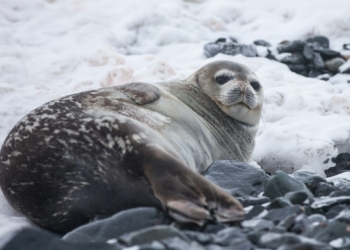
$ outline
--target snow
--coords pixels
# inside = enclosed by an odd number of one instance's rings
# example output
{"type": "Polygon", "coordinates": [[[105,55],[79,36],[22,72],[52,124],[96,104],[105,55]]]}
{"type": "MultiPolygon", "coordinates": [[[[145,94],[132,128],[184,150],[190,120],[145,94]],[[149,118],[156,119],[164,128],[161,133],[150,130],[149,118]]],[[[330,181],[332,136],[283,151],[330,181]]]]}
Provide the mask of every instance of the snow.
{"type": "MultiPolygon", "coordinates": [[[[171,0],[166,1],[152,0],[145,1],[139,0],[120,1],[110,0],[30,0],[1,0],[0,7],[0,145],[4,141],[11,128],[28,112],[50,100],[74,93],[136,81],[153,82],[185,78],[204,64],[216,60],[230,60],[245,64],[259,76],[265,92],[265,103],[253,158],[261,167],[271,172],[281,169],[289,173],[298,169],[310,169],[324,176],[323,170],[333,165],[332,161],[323,162],[341,152],[349,152],[350,128],[350,75],[336,75],[326,82],[301,76],[289,71],[286,65],[264,58],[249,58],[239,55],[233,57],[220,54],[210,59],[206,59],[203,52],[203,45],[220,37],[232,37],[245,44],[249,44],[258,39],[264,39],[274,45],[284,40],[304,39],[314,35],[324,35],[330,38],[331,48],[350,56],[350,51],[342,50],[342,44],[350,42],[350,6],[348,0],[329,1],[325,0],[264,1],[258,0],[211,0],[193,1],[171,0]]],[[[24,225],[29,225],[28,221],[10,207],[1,194],[0,199],[0,237],[24,225]]],[[[258,47],[259,56],[267,53],[265,48],[258,47]]]]}

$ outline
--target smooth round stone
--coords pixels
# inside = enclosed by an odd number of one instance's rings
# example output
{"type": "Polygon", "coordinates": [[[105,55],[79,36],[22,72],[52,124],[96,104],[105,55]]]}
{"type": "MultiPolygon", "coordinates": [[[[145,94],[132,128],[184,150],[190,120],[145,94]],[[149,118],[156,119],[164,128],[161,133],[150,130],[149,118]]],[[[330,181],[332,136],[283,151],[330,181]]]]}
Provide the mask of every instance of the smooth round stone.
{"type": "Polygon", "coordinates": [[[313,66],[317,69],[323,69],[325,66],[324,60],[321,55],[320,53],[315,52],[313,58],[312,62],[313,66]]]}
{"type": "Polygon", "coordinates": [[[300,40],[294,40],[296,41],[289,42],[282,44],[281,44],[277,47],[277,51],[280,53],[302,53],[305,42],[300,40]]]}
{"type": "Polygon", "coordinates": [[[326,221],[327,219],[324,215],[320,214],[313,214],[308,217],[310,222],[313,223],[321,223],[326,221]]]}
{"type": "Polygon", "coordinates": [[[275,250],[333,250],[332,248],[325,244],[324,244],[317,242],[304,242],[302,243],[298,243],[291,246],[285,245],[279,247],[275,250]]]}
{"type": "Polygon", "coordinates": [[[289,201],[290,201],[291,204],[298,205],[302,205],[307,198],[308,198],[308,194],[306,192],[302,191],[296,191],[292,192],[289,192],[284,195],[284,198],[289,201]]]}
{"type": "Polygon", "coordinates": [[[256,40],[253,42],[255,45],[267,47],[271,47],[271,44],[268,42],[264,40],[256,40]]]}
{"type": "Polygon", "coordinates": [[[238,199],[244,207],[259,205],[261,205],[267,203],[271,201],[270,198],[264,196],[258,197],[248,196],[250,197],[239,197],[238,199]]]}
{"type": "Polygon", "coordinates": [[[247,220],[242,222],[242,227],[250,229],[254,231],[266,231],[275,227],[274,223],[272,221],[261,219],[253,219],[251,220],[247,220]]]}
{"type": "Polygon", "coordinates": [[[259,246],[261,246],[275,249],[276,248],[282,245],[293,245],[299,243],[301,243],[301,239],[295,234],[289,233],[266,233],[261,236],[259,240],[259,246]]]}
{"type": "Polygon", "coordinates": [[[214,239],[214,243],[218,245],[225,246],[229,246],[233,247],[233,246],[238,249],[246,249],[248,250],[252,248],[252,245],[247,238],[243,232],[239,229],[235,227],[230,227],[220,231],[213,237],[214,239]]]}
{"type": "Polygon", "coordinates": [[[268,213],[267,212],[266,208],[260,205],[257,205],[255,206],[246,214],[245,219],[248,220],[249,220],[256,217],[261,217],[268,213]]]}
{"type": "Polygon", "coordinates": [[[138,246],[137,250],[166,250],[166,247],[161,243],[157,241],[153,241],[152,243],[148,244],[143,244],[138,246]]]}
{"type": "Polygon", "coordinates": [[[66,234],[62,239],[68,242],[105,242],[110,239],[116,238],[123,234],[156,225],[170,224],[172,220],[162,211],[158,210],[155,208],[140,208],[125,210],[116,214],[111,217],[81,226],[74,230],[66,234]]]}
{"type": "Polygon", "coordinates": [[[291,206],[293,205],[290,201],[282,197],[278,197],[274,199],[267,207],[268,210],[280,208],[291,206]]]}
{"type": "Polygon", "coordinates": [[[328,197],[320,199],[315,200],[311,205],[311,208],[315,209],[326,208],[327,208],[340,203],[345,204],[350,204],[350,197],[348,196],[342,196],[338,197],[328,197]]]}
{"type": "Polygon", "coordinates": [[[315,197],[329,196],[332,192],[336,191],[340,191],[340,189],[336,187],[335,186],[328,183],[320,182],[322,183],[319,183],[314,194],[315,194],[315,197]]]}
{"type": "Polygon", "coordinates": [[[193,241],[199,242],[200,244],[205,245],[212,244],[213,242],[213,236],[211,234],[199,232],[191,231],[182,231],[193,241]]]}
{"type": "MultiPolygon", "coordinates": [[[[166,247],[166,249],[177,250],[185,250],[183,249],[190,250],[198,250],[201,248],[196,248],[198,247],[192,245],[191,242],[188,242],[178,237],[173,237],[171,238],[167,238],[161,241],[166,247]]],[[[197,242],[195,245],[197,245],[199,246],[197,242]]],[[[204,250],[204,248],[202,249],[204,250]]]]}
{"type": "Polygon", "coordinates": [[[219,52],[220,54],[221,47],[219,43],[209,43],[205,45],[204,46],[204,52],[205,56],[209,58],[210,57],[216,56],[219,52]]]}
{"type": "Polygon", "coordinates": [[[334,240],[333,240],[328,244],[335,249],[340,250],[349,250],[350,248],[350,238],[348,237],[341,237],[343,238],[338,238],[334,240]]]}
{"type": "Polygon", "coordinates": [[[347,208],[343,210],[335,217],[332,219],[335,220],[349,224],[350,224],[350,210],[347,208]]]}
{"type": "Polygon", "coordinates": [[[286,229],[287,231],[294,223],[295,219],[297,216],[297,214],[292,214],[290,215],[289,215],[278,224],[279,227],[282,227],[286,229]]]}
{"type": "Polygon", "coordinates": [[[307,65],[301,64],[287,64],[290,70],[293,72],[306,76],[308,74],[309,68],[307,65]]]}
{"type": "Polygon", "coordinates": [[[335,74],[339,72],[339,70],[340,66],[344,64],[345,62],[345,60],[341,58],[337,57],[338,58],[335,58],[325,61],[325,67],[330,71],[335,74]]]}
{"type": "Polygon", "coordinates": [[[303,191],[307,193],[309,197],[313,197],[313,194],[308,189],[303,182],[300,181],[291,177],[282,171],[277,171],[275,176],[273,176],[269,182],[267,184],[265,188],[264,195],[265,196],[269,197],[271,199],[275,199],[273,198],[284,196],[286,193],[296,191],[303,191]]]}
{"type": "Polygon", "coordinates": [[[328,60],[334,58],[339,57],[342,55],[338,52],[330,49],[315,49],[315,52],[321,53],[320,54],[323,59],[324,60],[328,60]]]}
{"type": "Polygon", "coordinates": [[[312,48],[309,45],[305,44],[303,48],[303,50],[302,54],[308,61],[312,61],[314,52],[312,48]]]}
{"type": "Polygon", "coordinates": [[[307,63],[307,61],[305,57],[301,54],[292,54],[292,55],[284,57],[285,58],[282,58],[280,62],[284,63],[285,64],[303,64],[307,63]]]}
{"type": "Polygon", "coordinates": [[[84,243],[75,243],[62,241],[59,236],[43,230],[38,230],[30,228],[26,228],[18,232],[1,250],[46,250],[50,249],[59,250],[74,250],[78,249],[91,250],[117,250],[121,249],[116,246],[105,243],[98,242],[84,243]]]}
{"type": "Polygon", "coordinates": [[[295,219],[294,225],[291,227],[290,231],[298,234],[302,233],[307,230],[311,227],[311,223],[307,216],[304,214],[300,214],[302,215],[298,215],[295,219]]]}
{"type": "Polygon", "coordinates": [[[288,206],[290,207],[286,207],[277,209],[273,209],[268,212],[263,218],[264,219],[273,221],[276,225],[277,224],[284,220],[287,216],[295,214],[296,215],[303,213],[303,211],[300,206],[288,206]]]}
{"type": "Polygon", "coordinates": [[[333,221],[327,221],[326,223],[315,225],[307,230],[303,233],[303,236],[316,239],[316,240],[327,243],[335,239],[342,237],[350,237],[350,232],[348,228],[349,226],[345,223],[343,223],[335,220],[333,221]]]}
{"type": "MultiPolygon", "coordinates": [[[[320,76],[324,74],[325,73],[320,70],[313,68],[312,68],[309,70],[308,77],[315,78],[320,76]]],[[[328,77],[327,81],[329,79],[328,77]]]]}
{"type": "Polygon", "coordinates": [[[332,206],[325,214],[326,218],[328,219],[332,219],[339,215],[341,212],[342,211],[348,208],[349,207],[345,204],[339,204],[332,206]]]}
{"type": "Polygon", "coordinates": [[[244,196],[256,196],[263,192],[266,185],[270,178],[263,170],[252,166],[245,163],[231,160],[222,160],[213,162],[210,166],[203,174],[206,178],[229,192],[233,195],[237,197],[244,196]]]}
{"type": "Polygon", "coordinates": [[[191,241],[190,240],[186,234],[175,228],[170,226],[166,226],[160,225],[162,226],[155,226],[136,231],[122,235],[118,239],[119,242],[128,246],[131,246],[145,244],[150,243],[154,241],[161,241],[165,239],[170,238],[176,237],[184,241],[189,243],[191,241]]]}
{"type": "Polygon", "coordinates": [[[329,45],[330,43],[328,38],[324,36],[314,36],[314,37],[306,39],[306,42],[314,46],[316,47],[314,48],[321,48],[319,47],[325,48],[329,48],[329,45]]]}

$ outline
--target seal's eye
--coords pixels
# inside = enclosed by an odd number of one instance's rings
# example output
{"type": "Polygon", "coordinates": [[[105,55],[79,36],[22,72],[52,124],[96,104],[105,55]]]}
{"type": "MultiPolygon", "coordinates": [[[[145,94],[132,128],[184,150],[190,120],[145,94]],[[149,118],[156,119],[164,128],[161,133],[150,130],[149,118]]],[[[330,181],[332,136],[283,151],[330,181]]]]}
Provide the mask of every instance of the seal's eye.
{"type": "Polygon", "coordinates": [[[256,91],[260,90],[261,86],[259,82],[255,81],[254,81],[250,83],[254,90],[256,91]]]}
{"type": "Polygon", "coordinates": [[[217,76],[215,79],[215,80],[218,84],[222,85],[226,83],[230,80],[234,78],[233,77],[228,75],[219,75],[221,76],[217,76]]]}

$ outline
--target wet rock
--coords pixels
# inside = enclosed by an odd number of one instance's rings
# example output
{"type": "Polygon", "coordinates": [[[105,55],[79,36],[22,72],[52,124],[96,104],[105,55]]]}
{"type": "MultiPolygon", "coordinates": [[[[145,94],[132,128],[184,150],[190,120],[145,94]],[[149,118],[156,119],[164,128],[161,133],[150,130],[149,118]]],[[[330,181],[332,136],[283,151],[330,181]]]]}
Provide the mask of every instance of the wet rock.
{"type": "Polygon", "coordinates": [[[348,237],[342,237],[331,241],[329,244],[329,245],[335,249],[340,250],[346,250],[350,249],[350,238],[348,237]]]}
{"type": "Polygon", "coordinates": [[[332,158],[332,161],[337,165],[335,166],[325,170],[325,173],[327,177],[329,177],[340,174],[341,173],[350,171],[350,154],[348,153],[340,153],[336,158],[332,158]]]}
{"type": "Polygon", "coordinates": [[[268,48],[266,58],[270,59],[271,60],[275,60],[276,62],[277,59],[268,48]]]}
{"type": "Polygon", "coordinates": [[[253,42],[255,45],[267,47],[271,47],[271,44],[268,42],[264,40],[256,40],[253,42]]]}
{"type": "Polygon", "coordinates": [[[293,225],[290,230],[290,231],[295,233],[300,234],[307,230],[311,227],[311,223],[308,217],[304,214],[301,214],[296,217],[293,225]]]}
{"type": "Polygon", "coordinates": [[[276,224],[277,224],[284,220],[287,216],[295,214],[296,215],[302,214],[303,212],[303,211],[300,206],[288,206],[290,207],[286,207],[277,209],[273,209],[268,212],[263,218],[264,219],[272,221],[276,224]]]}
{"type": "Polygon", "coordinates": [[[341,58],[337,57],[338,58],[335,58],[325,61],[325,67],[333,73],[335,74],[339,72],[339,70],[340,66],[344,64],[345,62],[345,60],[341,58]]]}
{"type": "MultiPolygon", "coordinates": [[[[322,71],[314,68],[311,68],[308,74],[308,77],[315,78],[324,74],[322,71]]],[[[327,81],[329,79],[328,77],[327,81]]]]}
{"type": "MultiPolygon", "coordinates": [[[[171,250],[185,250],[183,249],[190,250],[198,250],[201,248],[199,248],[194,245],[198,245],[200,247],[198,244],[193,245],[194,241],[192,244],[182,239],[177,237],[172,237],[174,238],[167,238],[161,241],[167,247],[164,249],[171,250]]],[[[201,247],[203,250],[205,249],[201,247]]]]}
{"type": "Polygon", "coordinates": [[[221,187],[225,189],[233,195],[238,197],[243,196],[256,196],[262,192],[266,184],[270,178],[263,170],[252,166],[245,163],[231,160],[223,160],[219,161],[215,161],[204,173],[204,176],[208,179],[221,187]]]}
{"type": "Polygon", "coordinates": [[[259,240],[259,246],[261,246],[275,249],[276,248],[280,246],[285,244],[288,245],[293,245],[299,243],[301,243],[301,239],[295,234],[289,233],[267,233],[263,235],[262,235],[259,240]]]}
{"type": "Polygon", "coordinates": [[[258,197],[254,197],[251,196],[247,197],[241,197],[237,198],[241,203],[243,206],[244,207],[259,205],[261,205],[267,203],[271,201],[270,198],[264,196],[258,197]]]}
{"type": "Polygon", "coordinates": [[[291,177],[282,171],[277,171],[275,177],[274,175],[271,179],[267,184],[265,188],[264,195],[265,196],[269,197],[271,199],[275,199],[273,198],[284,196],[286,193],[296,191],[303,191],[307,193],[309,197],[313,197],[312,193],[308,190],[304,183],[291,177]]]}
{"type": "Polygon", "coordinates": [[[319,183],[323,182],[326,183],[327,181],[327,180],[314,172],[303,170],[299,170],[295,172],[294,172],[291,176],[300,181],[304,183],[309,190],[313,193],[315,193],[319,183]]]}
{"type": "Polygon", "coordinates": [[[295,214],[291,214],[293,215],[289,215],[277,225],[280,227],[282,227],[286,229],[287,230],[294,224],[295,218],[298,216],[295,214]]]}
{"type": "Polygon", "coordinates": [[[229,55],[234,55],[241,54],[248,57],[253,57],[257,56],[257,51],[254,45],[246,45],[240,44],[233,42],[223,42],[223,39],[219,40],[214,43],[209,43],[204,46],[204,50],[205,54],[208,58],[211,57],[215,56],[216,54],[221,53],[229,55]]]}
{"type": "Polygon", "coordinates": [[[246,220],[250,220],[251,219],[259,216],[260,215],[264,215],[266,212],[267,211],[265,207],[258,205],[254,206],[246,215],[245,218],[246,220]]]}
{"type": "Polygon", "coordinates": [[[227,226],[223,224],[217,223],[209,223],[211,222],[207,223],[204,227],[202,231],[206,233],[217,233],[217,232],[226,228],[227,228],[227,226]]]}
{"type": "Polygon", "coordinates": [[[310,222],[313,223],[318,223],[325,222],[327,219],[324,215],[320,214],[313,214],[308,217],[310,222]]]}
{"type": "Polygon", "coordinates": [[[350,212],[349,208],[345,208],[344,210],[340,211],[341,212],[337,214],[332,220],[336,220],[340,222],[343,222],[347,224],[350,224],[350,212]]]}
{"type": "Polygon", "coordinates": [[[315,194],[315,197],[328,196],[334,191],[339,191],[339,188],[336,187],[328,183],[322,182],[318,184],[315,194]]]}
{"type": "Polygon", "coordinates": [[[315,241],[313,242],[308,242],[298,243],[291,246],[285,245],[279,247],[275,250],[334,250],[326,244],[323,244],[319,242],[315,241]]]}
{"type": "Polygon", "coordinates": [[[288,66],[291,71],[301,75],[307,76],[307,75],[309,71],[309,67],[303,64],[288,64],[288,66]]]}
{"type": "Polygon", "coordinates": [[[91,250],[116,250],[120,249],[115,246],[110,245],[104,242],[105,243],[75,243],[62,241],[58,235],[55,235],[43,230],[38,230],[27,228],[18,232],[1,250],[45,250],[49,249],[58,250],[74,250],[78,249],[91,250]]]}
{"type": "Polygon", "coordinates": [[[242,222],[242,226],[245,228],[248,228],[254,231],[266,231],[275,227],[274,223],[273,222],[269,220],[261,219],[257,218],[259,219],[246,220],[242,222]]]}
{"type": "Polygon", "coordinates": [[[274,199],[267,207],[269,210],[272,209],[282,208],[285,207],[292,206],[292,203],[288,200],[282,197],[278,197],[274,199]]]}
{"type": "Polygon", "coordinates": [[[303,50],[302,54],[308,61],[312,61],[314,56],[314,52],[312,48],[309,45],[305,44],[303,48],[303,50]]]}
{"type": "Polygon", "coordinates": [[[337,204],[339,205],[334,205],[334,206],[329,208],[327,212],[326,211],[325,215],[327,219],[332,219],[339,215],[342,211],[348,208],[349,207],[345,204],[337,204]]]}
{"type": "Polygon", "coordinates": [[[312,59],[312,64],[315,69],[323,69],[325,66],[324,60],[321,55],[320,53],[314,53],[313,60],[312,59]]]}
{"type": "Polygon", "coordinates": [[[285,194],[284,198],[289,201],[290,201],[291,204],[298,205],[302,205],[306,200],[309,196],[308,193],[307,193],[303,191],[296,191],[292,192],[289,192],[285,194]]]}
{"type": "Polygon", "coordinates": [[[314,36],[316,37],[309,38],[305,41],[309,44],[315,48],[325,48],[325,49],[329,48],[329,39],[327,37],[323,36],[314,36]]]}
{"type": "Polygon", "coordinates": [[[328,208],[334,205],[339,204],[350,204],[350,197],[346,196],[341,196],[339,197],[328,197],[320,199],[314,200],[316,201],[311,204],[311,208],[316,209],[324,208],[328,208]]]}
{"type": "Polygon", "coordinates": [[[307,61],[303,55],[301,54],[293,54],[289,56],[284,57],[279,61],[286,64],[303,64],[307,63],[307,61]]]}
{"type": "Polygon", "coordinates": [[[334,58],[339,57],[342,55],[338,52],[330,49],[315,49],[315,52],[321,53],[320,54],[323,59],[324,60],[328,60],[334,58]]]}
{"type": "Polygon", "coordinates": [[[249,250],[252,248],[252,245],[242,231],[235,227],[229,227],[218,232],[214,237],[214,243],[221,246],[226,246],[235,247],[236,249],[249,250]]]}
{"type": "Polygon", "coordinates": [[[165,245],[157,241],[153,241],[152,243],[139,245],[137,249],[140,250],[165,250],[167,249],[165,245]]]}
{"type": "Polygon", "coordinates": [[[161,225],[163,226],[155,226],[136,231],[122,235],[118,239],[119,242],[128,246],[140,245],[143,244],[150,243],[153,241],[161,241],[170,238],[176,237],[188,243],[190,242],[190,239],[184,233],[177,229],[173,227],[169,226],[165,226],[161,225]]]}
{"type": "Polygon", "coordinates": [[[343,65],[339,68],[340,73],[345,74],[350,74],[350,63],[348,63],[349,61],[343,65]]]}
{"type": "Polygon", "coordinates": [[[296,41],[289,42],[282,44],[280,44],[277,48],[278,53],[302,53],[304,48],[305,42],[300,40],[294,40],[296,41]]]}
{"type": "Polygon", "coordinates": [[[218,43],[225,43],[226,42],[226,38],[219,38],[215,41],[216,45],[218,43]]]}
{"type": "Polygon", "coordinates": [[[319,241],[327,243],[335,239],[342,237],[350,237],[350,230],[347,229],[348,225],[347,224],[336,221],[329,221],[312,227],[304,232],[303,235],[304,236],[311,238],[313,238],[319,241]]]}
{"type": "Polygon", "coordinates": [[[109,218],[84,225],[66,234],[62,239],[69,242],[105,242],[109,239],[118,237],[123,234],[156,225],[161,225],[170,224],[172,220],[162,211],[158,210],[154,208],[134,208],[136,209],[131,209],[120,212],[109,218]]]}
{"type": "Polygon", "coordinates": [[[198,242],[203,245],[208,245],[213,243],[214,242],[213,237],[211,234],[201,232],[189,231],[183,231],[189,238],[190,240],[198,242]]]}

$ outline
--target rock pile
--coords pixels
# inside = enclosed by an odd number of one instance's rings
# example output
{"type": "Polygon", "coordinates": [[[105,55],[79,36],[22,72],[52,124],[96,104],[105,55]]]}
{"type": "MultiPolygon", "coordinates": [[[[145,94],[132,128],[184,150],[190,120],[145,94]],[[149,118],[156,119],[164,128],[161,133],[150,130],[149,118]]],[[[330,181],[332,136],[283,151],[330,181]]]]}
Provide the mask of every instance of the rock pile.
{"type": "MultiPolygon", "coordinates": [[[[257,46],[266,47],[265,57],[273,60],[277,60],[287,65],[291,71],[309,77],[318,78],[326,80],[331,76],[338,73],[350,74],[350,63],[345,63],[350,57],[341,54],[340,52],[330,49],[330,43],[328,38],[323,36],[316,36],[305,40],[283,41],[275,48],[271,50],[271,44],[263,40],[258,40],[254,41],[254,44],[248,45],[240,44],[234,39],[219,38],[216,42],[206,44],[204,47],[205,56],[212,57],[219,53],[230,55],[242,54],[248,57],[254,57],[259,56],[257,46]]],[[[350,49],[350,44],[344,44],[343,49],[346,50],[350,49]]]]}
{"type": "MultiPolygon", "coordinates": [[[[246,217],[244,221],[234,224],[222,224],[214,222],[209,222],[203,226],[191,225],[182,225],[175,222],[164,212],[153,208],[139,208],[122,211],[109,218],[96,221],[80,227],[65,235],[62,239],[58,236],[42,230],[26,229],[19,232],[2,250],[19,249],[33,249],[37,250],[46,249],[62,250],[66,249],[105,250],[116,249],[164,250],[168,249],[179,250],[226,250],[230,249],[249,250],[255,249],[300,250],[304,249],[315,250],[350,249],[350,185],[344,185],[343,181],[331,182],[312,172],[300,170],[290,175],[278,170],[272,178],[262,170],[243,163],[232,161],[217,161],[205,172],[204,176],[238,197],[246,210],[246,217]]],[[[341,154],[333,161],[338,165],[348,162],[350,154],[341,154]]]]}

